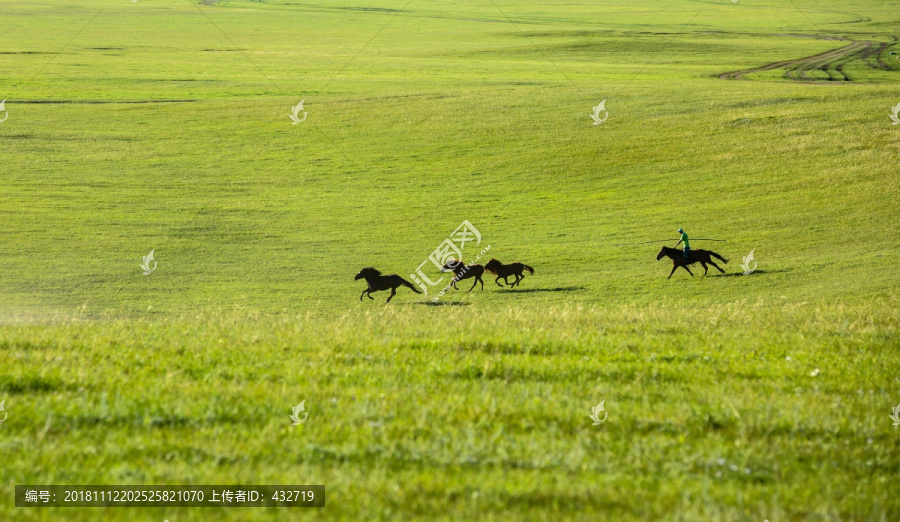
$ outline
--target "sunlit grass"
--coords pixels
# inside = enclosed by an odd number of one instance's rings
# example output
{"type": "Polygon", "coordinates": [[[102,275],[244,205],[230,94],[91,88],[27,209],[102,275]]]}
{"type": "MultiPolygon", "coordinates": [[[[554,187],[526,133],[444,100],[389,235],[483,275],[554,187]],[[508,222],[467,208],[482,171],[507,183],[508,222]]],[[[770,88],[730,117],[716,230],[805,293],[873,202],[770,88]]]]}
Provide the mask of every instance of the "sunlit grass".
{"type": "Polygon", "coordinates": [[[109,509],[107,520],[268,520],[273,518],[519,520],[896,520],[897,432],[888,415],[898,401],[898,158],[900,139],[887,114],[897,102],[898,59],[879,70],[856,61],[845,68],[854,83],[822,85],[786,81],[779,70],[726,81],[719,74],[822,53],[853,41],[894,42],[898,34],[897,10],[884,2],[685,2],[451,2],[337,3],[223,1],[199,7],[190,2],[96,0],[69,5],[1,1],[0,92],[9,116],[0,126],[3,157],[0,190],[0,392],[9,418],[0,426],[2,473],[0,519],[97,520],[95,509],[25,510],[11,507],[15,484],[298,484],[325,483],[328,507],[318,511],[109,509]],[[362,283],[352,278],[365,265],[407,277],[465,219],[476,225],[491,256],[535,267],[517,289],[499,288],[488,275],[484,291],[450,291],[439,303],[403,288],[387,306],[385,291],[359,302],[362,283]],[[655,259],[660,243],[682,225],[693,236],[728,240],[694,243],[729,257],[726,273],[692,278],[655,259]],[[593,427],[587,414],[604,399],[608,422],[593,427]],[[610,119],[592,126],[591,108],[605,98],[610,119]],[[303,399],[310,417],[293,427],[288,414],[303,399]],[[302,98],[308,119],[294,126],[287,115],[302,98]],[[138,265],[153,248],[158,269],[145,277],[138,265]],[[738,264],[753,249],[758,267],[746,277],[738,264]]]}

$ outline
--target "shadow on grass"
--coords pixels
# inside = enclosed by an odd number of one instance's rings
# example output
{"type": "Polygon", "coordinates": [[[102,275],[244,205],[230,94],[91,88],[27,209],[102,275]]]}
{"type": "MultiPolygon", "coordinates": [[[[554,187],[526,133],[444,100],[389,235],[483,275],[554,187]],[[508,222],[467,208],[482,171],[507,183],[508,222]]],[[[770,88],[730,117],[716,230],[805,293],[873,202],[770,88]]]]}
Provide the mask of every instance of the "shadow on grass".
{"type": "MultiPolygon", "coordinates": [[[[763,275],[768,274],[783,273],[787,273],[791,271],[788,269],[780,269],[776,270],[756,270],[747,275],[750,276],[754,276],[758,274],[763,275]]],[[[714,275],[721,277],[744,276],[743,272],[731,272],[733,273],[719,274],[714,275]]],[[[708,277],[713,275],[711,273],[708,277]]]]}
{"type": "Polygon", "coordinates": [[[587,288],[583,286],[571,286],[567,287],[543,288],[526,289],[514,288],[504,288],[503,291],[511,293],[526,293],[549,292],[571,292],[583,290],[587,288]]]}
{"type": "Polygon", "coordinates": [[[425,302],[419,302],[413,303],[417,305],[434,306],[467,306],[472,304],[468,302],[456,301],[440,301],[436,302],[430,301],[425,302]]]}

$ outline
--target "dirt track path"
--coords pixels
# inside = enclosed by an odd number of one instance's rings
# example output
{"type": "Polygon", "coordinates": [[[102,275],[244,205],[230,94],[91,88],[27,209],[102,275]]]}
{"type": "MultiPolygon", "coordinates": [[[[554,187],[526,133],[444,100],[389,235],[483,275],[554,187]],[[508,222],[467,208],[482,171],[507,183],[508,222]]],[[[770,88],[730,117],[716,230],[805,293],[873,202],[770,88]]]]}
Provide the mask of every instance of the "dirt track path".
{"type": "MultiPolygon", "coordinates": [[[[879,57],[880,53],[888,44],[869,41],[855,41],[846,46],[803,58],[773,63],[755,68],[721,74],[718,78],[739,80],[744,79],[744,75],[779,69],[785,69],[784,78],[796,81],[820,82],[829,81],[853,81],[850,77],[843,72],[844,65],[852,61],[861,60],[870,67],[877,68],[885,68],[879,57]],[[827,74],[828,78],[809,76],[814,71],[822,71],[827,74]],[[868,62],[874,56],[875,63],[868,62]]],[[[845,38],[834,38],[840,40],[845,38]]]]}

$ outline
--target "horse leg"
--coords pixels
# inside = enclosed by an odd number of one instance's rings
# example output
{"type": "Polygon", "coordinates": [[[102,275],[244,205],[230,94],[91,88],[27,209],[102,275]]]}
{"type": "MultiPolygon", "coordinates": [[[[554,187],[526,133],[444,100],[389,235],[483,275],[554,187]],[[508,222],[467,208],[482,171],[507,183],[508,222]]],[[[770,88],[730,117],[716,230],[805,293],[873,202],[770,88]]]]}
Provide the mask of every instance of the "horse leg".
{"type": "Polygon", "coordinates": [[[709,265],[710,264],[720,271],[720,272],[725,273],[725,271],[718,266],[718,265],[711,261],[709,261],[709,265]]]}
{"type": "Polygon", "coordinates": [[[481,284],[481,289],[483,292],[484,288],[484,285],[482,277],[479,275],[477,278],[477,282],[478,280],[481,284]]]}
{"type": "Polygon", "coordinates": [[[701,265],[703,266],[704,270],[704,276],[706,276],[708,272],[708,268],[705,262],[701,261],[701,265]]]}
{"type": "MultiPolygon", "coordinates": [[[[363,296],[367,294],[366,293],[370,291],[367,287],[361,294],[360,297],[360,301],[362,301],[363,296]]],[[[371,299],[371,296],[370,297],[371,299]]]]}
{"type": "Polygon", "coordinates": [[[503,285],[499,283],[500,276],[498,275],[496,279],[495,278],[495,283],[499,286],[503,287],[503,285]]]}
{"type": "Polygon", "coordinates": [[[683,265],[684,269],[687,270],[692,277],[695,275],[692,273],[687,265],[683,265]]]}
{"type": "Polygon", "coordinates": [[[511,286],[508,281],[508,275],[504,277],[504,282],[507,284],[505,285],[511,286]]]}
{"type": "Polygon", "coordinates": [[[671,272],[670,273],[669,277],[666,279],[671,279],[671,278],[675,271],[678,267],[678,265],[673,264],[673,268],[671,272]]]}
{"type": "Polygon", "coordinates": [[[395,287],[391,289],[391,293],[386,302],[389,303],[393,296],[396,295],[396,287],[395,287]]]}
{"type": "Polygon", "coordinates": [[[478,282],[478,279],[475,279],[472,286],[467,293],[471,292],[471,291],[478,282]]]}

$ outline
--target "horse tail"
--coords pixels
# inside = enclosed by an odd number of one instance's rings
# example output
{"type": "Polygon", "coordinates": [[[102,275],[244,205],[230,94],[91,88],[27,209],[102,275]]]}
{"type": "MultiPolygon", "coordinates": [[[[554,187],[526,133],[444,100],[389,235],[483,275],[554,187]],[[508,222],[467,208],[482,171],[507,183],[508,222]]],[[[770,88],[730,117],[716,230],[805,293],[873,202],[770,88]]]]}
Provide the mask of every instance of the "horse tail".
{"type": "Polygon", "coordinates": [[[523,264],[522,266],[526,271],[527,269],[532,276],[534,274],[534,270],[533,268],[523,264]]]}
{"type": "Polygon", "coordinates": [[[421,294],[422,292],[418,289],[411,283],[400,277],[400,280],[404,286],[408,287],[416,293],[421,294]]]}
{"type": "Polygon", "coordinates": [[[710,251],[710,255],[717,258],[727,264],[728,263],[728,259],[725,258],[718,254],[714,252],[710,251]]]}

